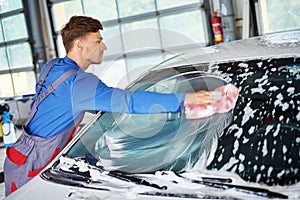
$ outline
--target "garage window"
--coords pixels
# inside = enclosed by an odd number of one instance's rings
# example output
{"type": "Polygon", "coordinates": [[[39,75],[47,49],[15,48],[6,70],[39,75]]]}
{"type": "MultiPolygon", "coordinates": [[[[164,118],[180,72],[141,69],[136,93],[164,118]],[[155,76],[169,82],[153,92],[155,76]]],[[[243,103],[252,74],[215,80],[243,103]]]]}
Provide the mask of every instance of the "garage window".
{"type": "Polygon", "coordinates": [[[22,0],[4,0],[0,2],[0,60],[1,64],[0,69],[0,80],[1,84],[0,91],[0,99],[4,98],[24,95],[25,94],[32,94],[34,90],[35,75],[33,71],[33,67],[32,54],[29,42],[27,28],[22,1],[22,0]]]}
{"type": "Polygon", "coordinates": [[[61,39],[59,36],[59,31],[63,25],[69,20],[72,15],[85,15],[101,20],[105,29],[101,32],[108,49],[105,53],[104,60],[100,67],[94,66],[89,67],[89,71],[97,74],[111,86],[123,87],[134,81],[136,77],[155,65],[166,59],[183,51],[192,49],[196,46],[201,47],[208,45],[208,41],[204,9],[202,6],[202,1],[191,0],[185,1],[147,0],[143,1],[137,0],[74,0],[70,1],[54,0],[52,2],[51,12],[53,17],[55,30],[58,37],[57,43],[59,56],[64,56],[65,54],[61,39]],[[110,65],[114,65],[115,74],[119,75],[112,78],[107,72],[110,65]],[[123,74],[117,73],[124,70],[123,74]]]}
{"type": "Polygon", "coordinates": [[[300,27],[299,19],[300,17],[300,1],[292,0],[274,0],[270,1],[264,0],[260,0],[259,2],[260,8],[260,12],[262,23],[263,33],[269,33],[282,31],[287,30],[299,29],[300,27]]]}

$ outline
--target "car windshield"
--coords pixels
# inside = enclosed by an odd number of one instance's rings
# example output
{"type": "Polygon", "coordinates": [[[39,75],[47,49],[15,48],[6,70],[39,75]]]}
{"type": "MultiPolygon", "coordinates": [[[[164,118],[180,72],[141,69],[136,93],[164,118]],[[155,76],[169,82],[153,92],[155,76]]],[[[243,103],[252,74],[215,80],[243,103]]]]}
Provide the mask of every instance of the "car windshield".
{"type": "MultiPolygon", "coordinates": [[[[208,154],[214,137],[222,132],[222,131],[231,121],[232,116],[231,113],[217,114],[210,118],[199,120],[186,120],[184,113],[178,112],[179,113],[138,114],[104,113],[90,129],[68,153],[67,156],[72,157],[83,157],[88,156],[97,160],[99,165],[103,165],[110,170],[121,170],[129,173],[152,172],[158,170],[169,170],[182,171],[188,169],[196,163],[201,155],[208,154]]],[[[212,90],[226,83],[223,77],[215,74],[200,72],[193,68],[185,66],[185,67],[166,69],[150,73],[135,84],[129,90],[143,90],[162,93],[175,93],[192,92],[200,90],[212,90]]],[[[202,66],[207,68],[207,65],[202,66]]]]}

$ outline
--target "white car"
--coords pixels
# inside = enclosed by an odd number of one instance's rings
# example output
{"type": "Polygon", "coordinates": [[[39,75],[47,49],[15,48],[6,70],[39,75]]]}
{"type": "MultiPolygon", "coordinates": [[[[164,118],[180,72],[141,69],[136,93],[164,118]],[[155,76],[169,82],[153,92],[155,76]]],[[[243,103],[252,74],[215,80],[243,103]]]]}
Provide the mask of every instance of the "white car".
{"type": "Polygon", "coordinates": [[[219,86],[229,83],[239,87],[239,96],[234,109],[226,113],[213,115],[207,118],[190,120],[186,119],[184,113],[167,113],[152,115],[129,115],[114,113],[99,113],[88,123],[84,127],[54,161],[34,179],[7,197],[7,199],[149,199],[246,199],[284,198],[300,199],[300,30],[278,33],[225,43],[200,49],[177,56],[151,69],[127,89],[178,93],[206,89],[212,90],[219,86]]]}

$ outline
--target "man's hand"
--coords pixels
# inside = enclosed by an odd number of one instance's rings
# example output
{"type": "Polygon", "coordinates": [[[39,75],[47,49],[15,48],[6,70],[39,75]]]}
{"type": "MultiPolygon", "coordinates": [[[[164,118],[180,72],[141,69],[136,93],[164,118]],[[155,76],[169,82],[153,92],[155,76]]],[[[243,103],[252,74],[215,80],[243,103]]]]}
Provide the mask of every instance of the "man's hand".
{"type": "Polygon", "coordinates": [[[184,106],[188,104],[197,105],[211,105],[213,101],[215,101],[221,98],[222,97],[218,94],[215,94],[215,92],[212,92],[204,90],[200,90],[200,91],[193,93],[186,93],[185,99],[184,102],[184,106]]]}

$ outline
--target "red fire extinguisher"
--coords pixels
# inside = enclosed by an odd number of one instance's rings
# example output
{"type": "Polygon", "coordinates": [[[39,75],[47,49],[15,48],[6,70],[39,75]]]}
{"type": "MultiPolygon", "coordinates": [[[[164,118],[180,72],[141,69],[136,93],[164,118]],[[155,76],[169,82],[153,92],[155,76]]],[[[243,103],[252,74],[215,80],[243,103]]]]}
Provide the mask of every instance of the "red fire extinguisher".
{"type": "Polygon", "coordinates": [[[215,45],[216,44],[223,42],[223,34],[221,22],[221,18],[215,10],[214,15],[211,20],[212,25],[214,34],[215,45]]]}

